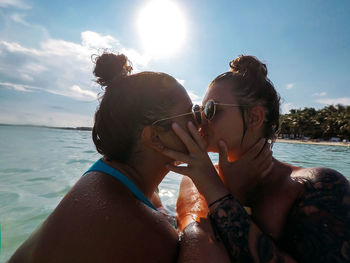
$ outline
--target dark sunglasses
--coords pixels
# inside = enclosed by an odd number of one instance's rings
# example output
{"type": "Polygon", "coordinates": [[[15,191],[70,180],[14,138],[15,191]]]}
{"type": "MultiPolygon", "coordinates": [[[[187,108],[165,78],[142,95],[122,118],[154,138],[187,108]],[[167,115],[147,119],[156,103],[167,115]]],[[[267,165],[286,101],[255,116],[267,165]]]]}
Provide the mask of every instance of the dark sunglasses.
{"type": "Polygon", "coordinates": [[[216,107],[217,105],[222,106],[238,107],[242,106],[246,106],[248,105],[228,104],[222,103],[218,103],[213,100],[208,100],[203,107],[197,105],[193,105],[192,110],[191,112],[173,116],[160,119],[152,123],[152,125],[154,125],[162,121],[168,120],[170,119],[188,115],[193,114],[193,116],[196,121],[199,125],[202,123],[202,111],[206,120],[209,121],[213,119],[215,115],[217,109],[216,107]]]}
{"type": "Polygon", "coordinates": [[[216,113],[217,109],[217,105],[221,106],[238,107],[247,107],[248,105],[229,104],[224,103],[220,103],[216,102],[213,100],[208,100],[205,104],[202,110],[204,116],[207,121],[211,121],[214,117],[216,113]]]}
{"type": "Polygon", "coordinates": [[[155,121],[150,125],[154,125],[162,121],[168,120],[170,119],[179,117],[193,114],[194,118],[198,123],[199,125],[201,122],[201,107],[198,105],[193,105],[192,110],[191,112],[186,113],[173,116],[164,118],[155,121]]]}

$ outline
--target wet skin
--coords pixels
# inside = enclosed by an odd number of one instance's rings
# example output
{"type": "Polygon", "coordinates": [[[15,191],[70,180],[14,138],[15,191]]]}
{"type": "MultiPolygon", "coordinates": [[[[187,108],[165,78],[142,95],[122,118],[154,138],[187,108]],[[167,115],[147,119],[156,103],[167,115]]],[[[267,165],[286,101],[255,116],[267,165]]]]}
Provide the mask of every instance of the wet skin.
{"type": "MultiPolygon", "coordinates": [[[[56,208],[39,228],[21,245],[12,257],[9,262],[46,262],[168,262],[192,262],[192,242],[184,242],[179,253],[178,233],[171,225],[168,220],[162,213],[153,210],[141,202],[121,183],[111,176],[103,173],[91,172],[83,176],[65,196],[56,208]]],[[[137,154],[127,165],[112,161],[108,164],[120,171],[135,183],[149,200],[153,200],[153,194],[156,188],[168,172],[165,165],[173,163],[173,159],[166,157],[159,152],[158,146],[163,145],[181,152],[186,152],[186,148],[182,142],[171,130],[156,126],[149,125],[144,128],[137,144],[138,149],[137,154]]],[[[169,116],[173,116],[191,111],[192,103],[183,87],[179,85],[178,92],[171,95],[179,103],[169,111],[169,116]]],[[[188,121],[193,119],[191,114],[176,119],[179,125],[185,128],[188,121]]],[[[198,233],[193,233],[188,237],[197,238],[198,233]]],[[[216,252],[226,254],[226,250],[216,252]]]]}
{"type": "MultiPolygon", "coordinates": [[[[350,262],[350,189],[349,182],[344,176],[333,170],[325,168],[312,168],[306,169],[289,165],[274,159],[274,166],[271,172],[265,177],[260,179],[248,192],[244,203],[239,203],[234,195],[225,199],[210,209],[210,216],[219,238],[225,245],[232,261],[245,262],[350,262]],[[250,206],[252,212],[251,216],[243,209],[243,205],[250,206]]],[[[218,152],[218,140],[223,139],[229,147],[229,161],[236,161],[258,138],[262,137],[262,131],[258,129],[249,127],[250,119],[246,114],[248,126],[246,134],[243,140],[243,123],[241,114],[237,108],[222,108],[212,121],[204,122],[202,132],[208,144],[208,151],[218,152]]],[[[239,104],[229,87],[223,83],[219,83],[207,91],[203,104],[209,99],[213,99],[218,102],[239,104]]],[[[222,178],[235,175],[229,174],[221,174],[222,178]]]]}
{"type": "Polygon", "coordinates": [[[180,260],[185,259],[189,262],[197,263],[198,262],[206,263],[215,262],[225,263],[230,261],[229,257],[222,242],[218,242],[212,229],[210,221],[208,217],[208,211],[207,204],[203,196],[201,196],[191,179],[186,176],[184,176],[181,182],[176,208],[178,219],[178,226],[180,231],[183,231],[180,252],[180,260]]]}
{"type": "Polygon", "coordinates": [[[220,239],[224,242],[231,259],[243,262],[350,262],[350,188],[349,183],[345,177],[333,170],[324,168],[302,170],[303,177],[297,178],[305,182],[303,190],[289,210],[279,226],[276,233],[267,234],[269,229],[265,226],[262,217],[260,225],[254,218],[249,216],[234,197],[227,198],[211,209],[210,215],[220,239]]]}
{"type": "MultiPolygon", "coordinates": [[[[14,262],[176,262],[178,254],[178,234],[162,213],[153,210],[135,198],[127,188],[112,176],[102,173],[90,172],[83,176],[65,196],[56,208],[39,228],[23,243],[9,261],[14,262]]],[[[145,126],[137,145],[137,153],[128,164],[123,164],[113,161],[108,164],[119,170],[136,184],[146,197],[151,200],[155,190],[168,171],[164,166],[173,160],[166,158],[153,149],[156,139],[165,145],[175,148],[180,151],[185,149],[182,143],[171,131],[159,127],[145,126]]],[[[186,112],[191,108],[192,102],[183,88],[180,84],[176,93],[171,94],[179,102],[169,111],[169,115],[174,115],[186,112]]]]}
{"type": "Polygon", "coordinates": [[[161,214],[154,211],[139,201],[118,181],[106,174],[92,172],[82,177],[63,199],[58,206],[38,230],[34,232],[31,236],[17,251],[9,262],[144,262],[175,262],[177,254],[178,238],[177,232],[172,228],[168,222],[161,214]]]}

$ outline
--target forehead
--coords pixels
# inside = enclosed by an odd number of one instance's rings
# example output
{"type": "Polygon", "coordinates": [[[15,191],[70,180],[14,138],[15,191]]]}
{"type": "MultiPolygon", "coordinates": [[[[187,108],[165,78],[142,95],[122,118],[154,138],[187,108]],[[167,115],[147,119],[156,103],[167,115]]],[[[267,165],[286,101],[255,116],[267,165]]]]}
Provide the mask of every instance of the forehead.
{"type": "Polygon", "coordinates": [[[224,103],[237,103],[237,101],[231,87],[228,83],[224,81],[220,81],[215,83],[210,87],[208,89],[203,100],[203,104],[204,104],[209,100],[213,100],[217,102],[224,103]]]}

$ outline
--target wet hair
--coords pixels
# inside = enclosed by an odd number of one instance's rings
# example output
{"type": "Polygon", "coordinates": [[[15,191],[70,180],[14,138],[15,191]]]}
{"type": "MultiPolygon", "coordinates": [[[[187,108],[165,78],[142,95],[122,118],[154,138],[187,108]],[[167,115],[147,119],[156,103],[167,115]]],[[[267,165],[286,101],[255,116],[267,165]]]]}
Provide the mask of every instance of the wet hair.
{"type": "Polygon", "coordinates": [[[276,138],[279,127],[280,107],[280,97],[275,89],[273,84],[267,76],[268,71],[266,65],[253,56],[240,55],[240,56],[230,62],[229,64],[231,71],[222,74],[216,77],[210,84],[209,88],[218,82],[226,82],[229,84],[234,95],[239,105],[250,105],[247,107],[241,106],[240,109],[243,121],[243,135],[241,141],[242,143],[247,129],[245,119],[245,112],[254,106],[259,105],[263,107],[265,111],[265,117],[263,130],[265,138],[274,141],[276,138]]]}
{"type": "Polygon", "coordinates": [[[97,78],[96,82],[100,84],[104,90],[104,94],[100,98],[100,103],[95,114],[92,138],[98,152],[108,159],[118,161],[124,163],[128,163],[131,156],[136,152],[136,145],[143,128],[156,120],[167,116],[169,110],[175,105],[174,94],[180,90],[178,82],[172,77],[164,73],[148,72],[143,72],[135,74],[131,74],[132,68],[131,64],[125,55],[104,52],[102,55],[95,57],[95,67],[93,73],[97,78]]]}

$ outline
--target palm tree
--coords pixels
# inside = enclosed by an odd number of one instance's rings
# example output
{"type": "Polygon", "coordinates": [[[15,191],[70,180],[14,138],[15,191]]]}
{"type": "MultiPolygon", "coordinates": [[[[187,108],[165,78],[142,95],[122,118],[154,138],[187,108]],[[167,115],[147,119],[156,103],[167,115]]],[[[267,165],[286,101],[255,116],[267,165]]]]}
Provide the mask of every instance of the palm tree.
{"type": "Polygon", "coordinates": [[[332,137],[338,137],[342,139],[350,140],[350,106],[346,106],[339,104],[334,106],[330,105],[318,110],[313,108],[293,109],[287,114],[281,115],[280,122],[280,134],[286,135],[290,137],[298,138],[302,138],[305,136],[315,139],[323,139],[328,140],[332,137]]]}

